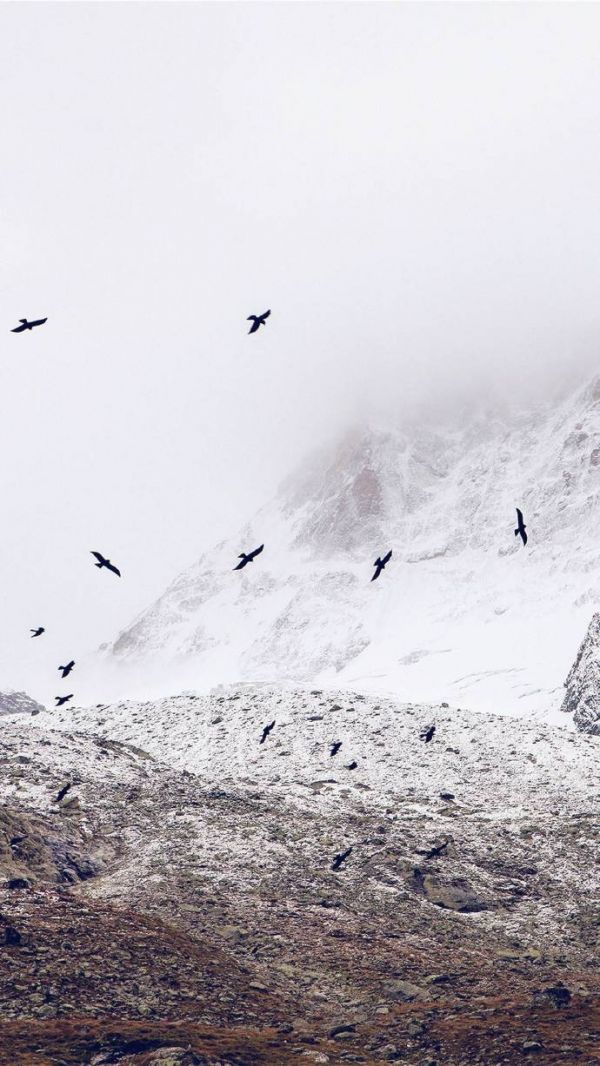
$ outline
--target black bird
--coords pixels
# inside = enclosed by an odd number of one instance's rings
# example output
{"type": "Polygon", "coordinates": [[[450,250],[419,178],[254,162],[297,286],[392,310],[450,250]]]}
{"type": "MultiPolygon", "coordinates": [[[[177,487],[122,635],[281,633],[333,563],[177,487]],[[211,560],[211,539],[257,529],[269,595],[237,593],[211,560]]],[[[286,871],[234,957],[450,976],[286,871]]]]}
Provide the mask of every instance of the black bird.
{"type": "Polygon", "coordinates": [[[335,756],[342,746],[342,742],[338,741],[332,743],[330,753],[331,757],[335,756]]]}
{"type": "Polygon", "coordinates": [[[255,557],[259,555],[264,550],[264,543],[261,546],[249,553],[242,553],[237,557],[241,560],[233,570],[240,570],[246,566],[250,562],[254,561],[255,557]]]}
{"type": "Polygon", "coordinates": [[[347,764],[345,768],[349,770],[353,770],[357,768],[358,764],[354,759],[351,763],[347,764]]]}
{"type": "Polygon", "coordinates": [[[261,739],[259,743],[263,744],[267,737],[274,727],[276,723],[275,720],[263,728],[263,731],[261,739]]]}
{"type": "Polygon", "coordinates": [[[102,554],[96,551],[92,551],[91,554],[95,556],[98,561],[94,565],[100,568],[106,568],[114,572],[117,576],[121,577],[121,573],[109,560],[102,556],[102,554]]]}
{"type": "Polygon", "coordinates": [[[448,846],[450,842],[450,838],[440,845],[427,850],[416,849],[418,854],[423,855],[427,859],[431,859],[441,854],[448,846]]]}
{"type": "Polygon", "coordinates": [[[75,661],[71,660],[66,666],[59,666],[58,668],[62,673],[62,679],[66,678],[70,673],[75,665],[75,661]]]}
{"type": "Polygon", "coordinates": [[[55,697],[57,707],[61,706],[73,698],[73,694],[68,694],[70,695],[59,697],[55,697]]]}
{"type": "Polygon", "coordinates": [[[423,730],[420,735],[420,739],[427,743],[431,741],[433,737],[436,730],[435,724],[423,730]]]}
{"type": "Polygon", "coordinates": [[[69,782],[60,790],[55,799],[55,802],[59,803],[64,797],[68,792],[73,785],[69,782]]]}
{"type": "Polygon", "coordinates": [[[514,535],[516,536],[520,535],[522,539],[524,547],[527,543],[528,538],[526,531],[526,526],[524,522],[523,517],[522,511],[518,508],[516,508],[517,514],[517,527],[514,531],[514,535]]]}
{"type": "Polygon", "coordinates": [[[17,327],[11,330],[11,331],[16,333],[20,333],[27,330],[31,331],[34,328],[43,325],[47,320],[47,318],[43,318],[39,320],[34,320],[30,322],[26,319],[21,319],[19,320],[21,324],[17,327]]]}
{"type": "Polygon", "coordinates": [[[392,549],[382,559],[378,557],[373,565],[376,568],[371,580],[372,581],[376,580],[391,558],[392,556],[392,549]]]}
{"type": "Polygon", "coordinates": [[[37,637],[39,636],[45,632],[45,628],[43,627],[39,627],[35,629],[30,629],[31,635],[32,633],[32,639],[33,637],[37,637]]]}
{"type": "Polygon", "coordinates": [[[348,849],[340,853],[336,854],[333,860],[331,869],[336,872],[347,859],[353,851],[353,847],[351,845],[348,849]]]}
{"type": "Polygon", "coordinates": [[[259,316],[251,315],[247,317],[247,321],[252,321],[253,323],[249,331],[249,334],[256,332],[261,326],[266,324],[266,320],[269,316],[271,312],[269,308],[266,312],[259,316]]]}

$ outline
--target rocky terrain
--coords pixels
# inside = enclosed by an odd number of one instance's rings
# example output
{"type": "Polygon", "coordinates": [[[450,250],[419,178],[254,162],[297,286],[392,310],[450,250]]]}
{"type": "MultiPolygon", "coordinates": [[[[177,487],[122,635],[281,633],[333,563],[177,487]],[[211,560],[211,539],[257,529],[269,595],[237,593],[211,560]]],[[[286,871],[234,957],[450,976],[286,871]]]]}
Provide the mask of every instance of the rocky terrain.
{"type": "Polygon", "coordinates": [[[128,703],[4,718],[0,744],[0,935],[3,963],[0,973],[0,1063],[13,1064],[153,1064],[405,1063],[411,1066],[495,1066],[525,1062],[600,1063],[598,868],[598,738],[444,706],[420,706],[349,693],[247,685],[150,703],[128,703]],[[420,736],[431,724],[437,728],[428,744],[420,736]],[[336,871],[333,860],[351,848],[336,871]],[[274,721],[262,745],[263,728],[274,721]]]}

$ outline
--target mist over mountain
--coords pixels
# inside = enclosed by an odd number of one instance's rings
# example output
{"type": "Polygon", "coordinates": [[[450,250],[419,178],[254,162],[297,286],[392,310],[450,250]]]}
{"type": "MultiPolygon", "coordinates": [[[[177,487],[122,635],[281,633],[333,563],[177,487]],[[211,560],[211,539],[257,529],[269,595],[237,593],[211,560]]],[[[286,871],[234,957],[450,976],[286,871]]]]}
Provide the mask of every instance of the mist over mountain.
{"type": "Polygon", "coordinates": [[[473,411],[469,417],[360,428],[344,434],[335,445],[312,455],[283,482],[276,496],[230,539],[218,544],[172,582],[163,595],[117,636],[106,656],[158,684],[205,686],[225,680],[308,681],[395,692],[403,698],[443,699],[475,709],[521,714],[554,712],[560,706],[564,679],[600,594],[600,546],[597,539],[600,504],[600,377],[556,402],[511,411],[473,411]],[[265,552],[240,573],[232,572],[239,553],[265,541],[265,552]],[[377,582],[370,583],[374,558],[391,548],[394,557],[377,582]],[[514,534],[517,506],[523,510],[529,537],[526,548],[514,534]]]}

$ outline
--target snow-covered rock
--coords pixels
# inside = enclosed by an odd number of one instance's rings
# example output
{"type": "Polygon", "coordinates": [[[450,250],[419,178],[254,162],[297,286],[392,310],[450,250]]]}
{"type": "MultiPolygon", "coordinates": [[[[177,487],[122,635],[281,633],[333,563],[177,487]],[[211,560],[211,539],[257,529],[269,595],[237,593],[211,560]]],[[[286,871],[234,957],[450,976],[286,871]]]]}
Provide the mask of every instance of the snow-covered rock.
{"type": "Polygon", "coordinates": [[[574,663],[565,682],[566,692],[562,707],[563,712],[572,713],[577,728],[584,732],[600,735],[600,613],[595,613],[591,621],[574,663]]]}
{"type": "Polygon", "coordinates": [[[45,710],[44,706],[36,701],[25,692],[0,692],[0,715],[6,715],[18,713],[22,713],[37,714],[45,710]]]}

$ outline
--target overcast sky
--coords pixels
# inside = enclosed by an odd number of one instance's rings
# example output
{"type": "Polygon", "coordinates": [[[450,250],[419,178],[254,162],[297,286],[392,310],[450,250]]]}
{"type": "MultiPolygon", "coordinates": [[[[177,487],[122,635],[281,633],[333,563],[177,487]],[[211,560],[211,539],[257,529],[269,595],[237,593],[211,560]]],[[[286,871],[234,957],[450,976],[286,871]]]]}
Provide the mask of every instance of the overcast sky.
{"type": "Polygon", "coordinates": [[[0,6],[0,95],[3,133],[0,173],[0,364],[1,412],[0,685],[24,687],[50,702],[54,694],[54,659],[76,658],[113,636],[207,546],[246,522],[309,448],[356,418],[402,413],[423,401],[442,406],[502,393],[545,394],[563,378],[591,371],[600,346],[600,6],[591,4],[31,4],[0,6]],[[94,570],[89,550],[101,550],[123,568],[123,581],[94,570]],[[19,336],[9,332],[20,317],[49,316],[46,327],[19,336]],[[246,315],[273,308],[267,328],[248,338],[246,315]],[[40,623],[48,628],[43,652],[27,631],[40,623]]]}

